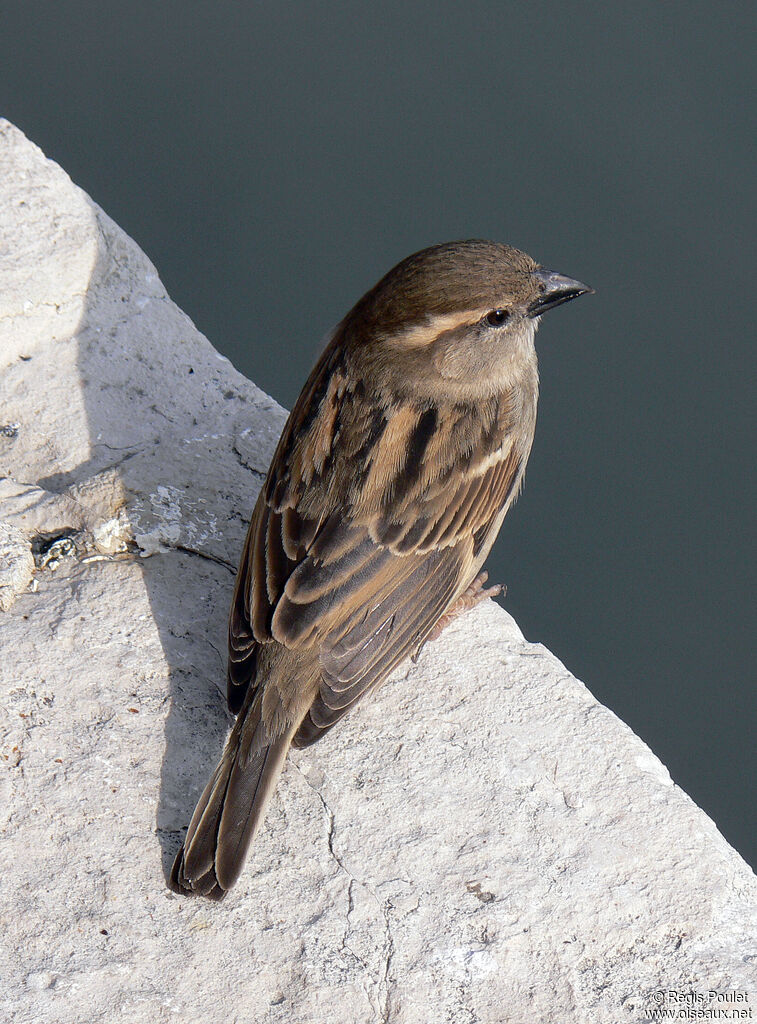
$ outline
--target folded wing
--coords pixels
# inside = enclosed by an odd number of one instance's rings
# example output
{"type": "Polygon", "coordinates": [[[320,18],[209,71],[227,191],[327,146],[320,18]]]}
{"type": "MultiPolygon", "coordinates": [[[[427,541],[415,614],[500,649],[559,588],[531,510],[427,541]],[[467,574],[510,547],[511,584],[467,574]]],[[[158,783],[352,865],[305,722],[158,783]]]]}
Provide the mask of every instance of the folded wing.
{"type": "Polygon", "coordinates": [[[257,645],[275,641],[291,648],[318,646],[322,675],[321,689],[293,742],[298,745],[310,744],[334,725],[363,694],[382,681],[401,661],[419,647],[442,614],[473,578],[479,553],[488,545],[503,508],[517,492],[526,458],[510,428],[514,418],[506,396],[493,399],[487,408],[404,403],[400,407],[376,394],[368,398],[360,379],[345,366],[346,354],[327,348],[287,423],[253,514],[238,575],[229,624],[229,706],[237,712],[255,675],[257,645]]]}

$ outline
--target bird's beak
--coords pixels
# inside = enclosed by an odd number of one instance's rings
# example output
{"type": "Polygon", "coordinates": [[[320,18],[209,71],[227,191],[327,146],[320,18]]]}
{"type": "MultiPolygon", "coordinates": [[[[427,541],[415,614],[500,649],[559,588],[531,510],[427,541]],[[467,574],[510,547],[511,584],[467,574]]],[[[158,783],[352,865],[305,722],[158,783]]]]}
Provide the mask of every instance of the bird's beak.
{"type": "Polygon", "coordinates": [[[540,295],[527,306],[527,314],[529,318],[534,318],[555,307],[571,300],[581,295],[594,293],[594,289],[580,282],[558,273],[540,268],[532,273],[538,284],[540,295]]]}

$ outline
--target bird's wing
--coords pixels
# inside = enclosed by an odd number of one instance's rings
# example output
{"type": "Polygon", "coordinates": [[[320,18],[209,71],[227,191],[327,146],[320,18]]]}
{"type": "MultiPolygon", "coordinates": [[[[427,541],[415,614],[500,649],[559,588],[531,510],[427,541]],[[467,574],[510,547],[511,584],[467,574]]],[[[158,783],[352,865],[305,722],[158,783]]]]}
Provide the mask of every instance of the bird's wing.
{"type": "Polygon", "coordinates": [[[422,642],[455,597],[468,585],[500,512],[517,487],[525,458],[508,427],[513,418],[507,409],[447,409],[444,416],[434,407],[367,400],[359,379],[345,371],[338,351],[326,351],[289,419],[256,506],[244,550],[230,618],[229,703],[237,711],[254,670],[256,645],[275,640],[291,648],[319,647],[322,677],[319,694],[294,741],[300,746],[315,740],[422,642]]]}

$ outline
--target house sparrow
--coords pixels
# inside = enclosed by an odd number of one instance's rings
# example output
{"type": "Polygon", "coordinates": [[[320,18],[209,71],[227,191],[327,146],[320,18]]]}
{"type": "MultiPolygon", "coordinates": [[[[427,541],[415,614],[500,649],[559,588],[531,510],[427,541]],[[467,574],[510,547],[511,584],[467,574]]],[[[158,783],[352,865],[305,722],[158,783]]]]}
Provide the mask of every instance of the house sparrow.
{"type": "Polygon", "coordinates": [[[238,716],[219,764],[198,803],[172,871],[171,888],[220,900],[236,881],[291,745],[303,748],[319,739],[408,656],[414,655],[449,613],[487,596],[479,571],[521,486],[535,428],[538,382],[534,337],[542,313],[593,289],[542,267],[518,249],[486,241],[474,240],[433,246],[405,259],[371,289],[337,327],[289,416],[252,516],[235,585],[229,623],[228,705],[238,716]]]}

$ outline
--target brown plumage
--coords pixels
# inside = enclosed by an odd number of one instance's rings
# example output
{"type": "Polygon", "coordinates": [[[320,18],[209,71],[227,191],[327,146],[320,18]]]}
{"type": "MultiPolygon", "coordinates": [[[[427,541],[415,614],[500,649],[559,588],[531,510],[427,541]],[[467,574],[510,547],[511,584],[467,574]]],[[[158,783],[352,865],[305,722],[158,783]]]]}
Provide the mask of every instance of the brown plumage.
{"type": "Polygon", "coordinates": [[[173,869],[171,884],[175,890],[220,899],[236,880],[290,747],[314,743],[409,655],[416,654],[438,622],[472,586],[521,483],[534,434],[539,384],[533,338],[541,313],[592,289],[542,268],[519,250],[481,240],[434,246],[404,260],[363,297],[341,323],[310,376],[286,424],[253,513],[236,582],[229,623],[228,703],[238,717],[219,765],[201,797],[173,869]]]}

